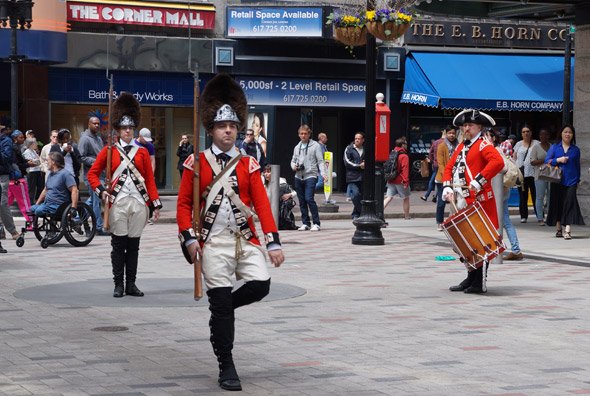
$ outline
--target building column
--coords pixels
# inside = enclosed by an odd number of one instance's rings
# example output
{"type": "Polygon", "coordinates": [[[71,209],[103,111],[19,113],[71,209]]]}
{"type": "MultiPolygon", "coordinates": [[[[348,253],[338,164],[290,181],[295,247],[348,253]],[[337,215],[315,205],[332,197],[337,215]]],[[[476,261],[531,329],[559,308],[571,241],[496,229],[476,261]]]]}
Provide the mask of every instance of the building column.
{"type": "Polygon", "coordinates": [[[585,10],[576,10],[575,55],[574,88],[573,86],[574,96],[574,126],[576,130],[576,143],[581,151],[581,182],[578,187],[578,198],[586,224],[590,225],[590,175],[589,171],[590,165],[590,17],[589,8],[584,6],[585,10]]]}

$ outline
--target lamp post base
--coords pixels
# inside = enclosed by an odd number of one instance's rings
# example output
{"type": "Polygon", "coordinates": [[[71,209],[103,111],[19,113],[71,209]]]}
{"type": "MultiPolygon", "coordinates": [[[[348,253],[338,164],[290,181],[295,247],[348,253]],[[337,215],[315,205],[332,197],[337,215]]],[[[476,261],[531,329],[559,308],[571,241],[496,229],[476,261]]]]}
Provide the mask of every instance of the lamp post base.
{"type": "Polygon", "coordinates": [[[352,244],[357,245],[384,245],[384,239],[381,230],[383,222],[376,214],[376,201],[372,200],[361,200],[362,208],[360,217],[352,222],[356,226],[356,230],[352,238],[352,244]]]}

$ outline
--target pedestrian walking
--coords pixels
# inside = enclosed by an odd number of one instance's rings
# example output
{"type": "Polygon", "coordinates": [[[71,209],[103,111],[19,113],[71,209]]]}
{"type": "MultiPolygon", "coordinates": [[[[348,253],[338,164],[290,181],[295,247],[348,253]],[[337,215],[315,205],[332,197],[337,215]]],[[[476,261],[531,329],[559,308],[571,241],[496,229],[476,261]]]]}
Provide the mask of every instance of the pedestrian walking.
{"type": "Polygon", "coordinates": [[[202,214],[200,230],[193,230],[193,184],[195,179],[193,170],[194,156],[187,158],[177,200],[177,220],[182,248],[193,263],[198,253],[201,257],[203,274],[207,290],[211,315],[209,323],[211,343],[219,365],[218,385],[225,390],[238,391],[242,389],[240,380],[235,367],[232,354],[235,330],[235,309],[260,300],[268,294],[270,286],[270,278],[260,240],[257,235],[250,207],[254,207],[260,221],[271,263],[278,268],[284,260],[278,234],[257,162],[252,156],[243,156],[235,146],[237,134],[247,121],[247,104],[245,95],[239,85],[227,74],[219,74],[208,82],[201,97],[202,123],[212,140],[212,145],[199,155],[199,196],[196,200],[202,214]],[[246,282],[232,293],[236,277],[246,282]]]}
{"type": "Polygon", "coordinates": [[[101,199],[108,200],[110,205],[108,209],[111,233],[111,262],[115,287],[112,297],[119,298],[128,295],[141,297],[145,294],[136,286],[140,238],[143,230],[146,225],[152,211],[154,220],[158,221],[161,205],[148,151],[132,143],[134,131],[140,120],[140,105],[131,93],[122,92],[113,104],[111,123],[119,136],[119,141],[110,148],[106,146],[100,151],[87,176],[91,187],[101,199]],[[112,181],[109,193],[101,181],[100,176],[107,166],[107,156],[110,152],[111,157],[112,181]]]}
{"type": "Polygon", "coordinates": [[[320,144],[311,139],[311,130],[308,125],[303,124],[298,130],[300,141],[294,148],[291,163],[292,170],[295,171],[295,188],[299,200],[302,220],[303,225],[299,227],[299,231],[320,231],[320,219],[317,204],[314,197],[315,189],[318,177],[322,177],[325,181],[327,178],[324,161],[320,144]]]}
{"type": "Polygon", "coordinates": [[[398,152],[397,160],[395,166],[397,170],[397,175],[394,179],[387,181],[387,190],[383,205],[385,209],[391,201],[396,195],[403,199],[402,206],[405,220],[410,220],[410,197],[411,193],[410,186],[410,172],[409,157],[407,153],[407,141],[405,137],[396,139],[394,151],[398,152]]]}
{"type": "Polygon", "coordinates": [[[561,171],[562,175],[560,183],[551,183],[549,209],[547,217],[547,225],[556,226],[556,237],[562,237],[566,240],[572,239],[571,230],[571,225],[585,225],[581,212],[577,197],[577,187],[580,181],[581,171],[580,163],[581,159],[581,154],[580,150],[576,144],[574,127],[570,125],[565,125],[562,129],[559,135],[559,141],[550,147],[544,162],[553,166],[558,166],[561,171]]]}
{"type": "Polygon", "coordinates": [[[530,158],[530,162],[534,169],[534,180],[536,200],[535,208],[538,224],[541,226],[545,225],[545,221],[544,217],[546,213],[545,207],[549,204],[549,182],[539,179],[539,171],[540,167],[544,162],[548,151],[551,145],[549,142],[550,135],[547,129],[544,128],[539,131],[539,144],[534,145],[531,150],[530,158]]]}
{"type": "Polygon", "coordinates": [[[524,181],[519,188],[519,210],[521,219],[521,223],[526,223],[528,218],[528,208],[529,190],[533,203],[536,214],[535,200],[536,202],[536,192],[534,180],[534,168],[531,164],[531,159],[530,155],[534,146],[540,142],[532,138],[532,130],[526,123],[521,130],[522,140],[516,143],[514,149],[513,158],[519,166],[524,177],[524,181]]]}
{"type": "Polygon", "coordinates": [[[361,214],[362,187],[365,164],[364,159],[364,134],[358,131],[355,135],[354,141],[346,147],[344,154],[344,160],[346,172],[347,196],[350,196],[353,204],[353,210],[351,214],[352,220],[356,220],[361,214]]]}
{"type": "Polygon", "coordinates": [[[438,168],[436,175],[437,199],[436,215],[437,231],[443,231],[442,224],[444,220],[444,214],[447,201],[442,198],[443,185],[444,171],[458,144],[456,137],[456,129],[450,126],[446,126],[442,144],[437,145],[437,153],[436,153],[438,168]]]}
{"type": "MultiPolygon", "coordinates": [[[[454,118],[453,125],[461,127],[463,133],[464,141],[457,146],[453,155],[447,164],[444,173],[442,198],[448,201],[457,200],[457,209],[463,209],[477,200],[497,230],[498,227],[498,217],[494,195],[490,181],[504,166],[504,162],[501,156],[491,143],[483,138],[482,133],[483,126],[495,126],[495,120],[487,114],[478,110],[464,109],[454,118]]],[[[489,261],[484,261],[481,266],[476,269],[469,266],[467,278],[457,285],[449,287],[451,291],[461,291],[480,294],[487,291],[486,280],[489,261]]]]}
{"type": "MultiPolygon", "coordinates": [[[[88,188],[89,200],[87,202],[91,207],[96,217],[97,225],[96,234],[100,236],[107,236],[111,234],[103,228],[103,218],[101,209],[101,200],[94,191],[88,179],[88,172],[96,160],[98,154],[102,149],[104,145],[100,133],[100,120],[96,117],[90,117],[88,120],[87,130],[83,131],[79,140],[78,148],[83,166],[84,182],[88,188]]],[[[104,175],[100,175],[101,182],[104,183],[104,175]]],[[[52,142],[53,140],[53,132],[52,134],[52,142]]]]}

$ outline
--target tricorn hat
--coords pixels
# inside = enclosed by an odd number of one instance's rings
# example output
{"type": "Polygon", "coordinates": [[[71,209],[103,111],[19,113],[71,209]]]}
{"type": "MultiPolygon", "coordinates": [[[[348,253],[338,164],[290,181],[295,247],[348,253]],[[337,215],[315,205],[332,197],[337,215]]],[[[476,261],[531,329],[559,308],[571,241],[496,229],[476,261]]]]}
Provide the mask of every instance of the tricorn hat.
{"type": "Polygon", "coordinates": [[[240,130],[246,125],[248,113],[246,97],[241,87],[228,75],[224,73],[220,73],[208,82],[200,99],[201,119],[203,125],[207,131],[212,130],[216,122],[232,121],[238,124],[238,130],[240,130]]]}
{"type": "Polygon", "coordinates": [[[121,127],[130,126],[134,128],[139,124],[141,116],[140,107],[139,103],[131,93],[127,92],[122,92],[113,103],[113,108],[111,118],[111,123],[114,129],[120,129],[121,127]]]}
{"type": "Polygon", "coordinates": [[[495,122],[493,118],[487,114],[483,112],[477,110],[471,109],[465,109],[455,116],[453,120],[453,126],[461,126],[466,123],[471,123],[478,124],[484,126],[495,126],[495,122]]]}

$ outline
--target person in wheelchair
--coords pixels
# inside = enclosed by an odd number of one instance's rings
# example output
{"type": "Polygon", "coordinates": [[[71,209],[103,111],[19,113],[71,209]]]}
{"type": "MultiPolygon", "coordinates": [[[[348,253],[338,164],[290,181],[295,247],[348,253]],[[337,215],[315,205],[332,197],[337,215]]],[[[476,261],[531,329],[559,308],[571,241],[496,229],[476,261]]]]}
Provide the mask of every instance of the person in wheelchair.
{"type": "Polygon", "coordinates": [[[73,210],[77,207],[79,193],[75,179],[71,172],[64,169],[65,165],[64,158],[62,154],[58,152],[50,152],[48,155],[48,167],[49,171],[46,182],[45,187],[36,202],[31,208],[31,212],[38,217],[42,216],[55,214],[58,209],[62,204],[71,202],[73,210]]]}

